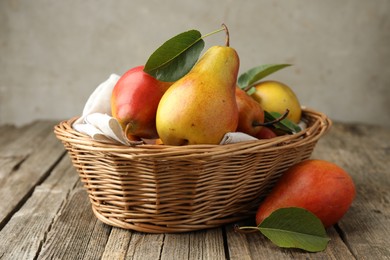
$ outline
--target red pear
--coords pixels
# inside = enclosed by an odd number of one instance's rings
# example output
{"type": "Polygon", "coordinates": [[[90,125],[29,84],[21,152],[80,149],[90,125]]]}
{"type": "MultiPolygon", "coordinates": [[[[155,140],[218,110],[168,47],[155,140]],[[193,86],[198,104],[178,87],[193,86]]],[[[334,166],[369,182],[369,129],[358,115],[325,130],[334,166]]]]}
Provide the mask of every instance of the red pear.
{"type": "Polygon", "coordinates": [[[291,207],[298,207],[303,208],[313,213],[321,220],[325,227],[329,227],[335,224],[342,218],[349,208],[355,197],[356,193],[353,181],[346,171],[335,164],[322,160],[307,160],[299,163],[292,167],[284,173],[271,192],[259,206],[256,216],[257,226],[274,211],[280,208],[291,207]]]}
{"type": "Polygon", "coordinates": [[[156,113],[159,102],[162,96],[172,83],[159,81],[143,71],[144,66],[139,66],[131,69],[121,76],[113,90],[111,100],[112,116],[118,120],[127,136],[136,136],[142,138],[158,138],[156,127],[156,113]]]}
{"type": "Polygon", "coordinates": [[[264,121],[264,112],[260,104],[257,102],[243,90],[236,86],[236,91],[235,93],[236,97],[236,101],[239,113],[239,119],[238,126],[236,131],[245,133],[250,135],[256,137],[263,127],[261,125],[264,121]]]}
{"type": "Polygon", "coordinates": [[[260,131],[257,133],[255,137],[259,139],[270,139],[276,137],[277,137],[277,135],[271,128],[267,127],[262,127],[260,131]]]}

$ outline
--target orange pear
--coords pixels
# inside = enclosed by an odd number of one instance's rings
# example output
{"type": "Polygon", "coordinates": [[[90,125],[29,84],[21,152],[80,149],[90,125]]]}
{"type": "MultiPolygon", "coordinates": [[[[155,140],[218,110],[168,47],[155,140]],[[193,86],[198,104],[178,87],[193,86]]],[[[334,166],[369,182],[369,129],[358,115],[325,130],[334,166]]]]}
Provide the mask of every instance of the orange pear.
{"type": "Polygon", "coordinates": [[[264,121],[264,112],[260,104],[257,102],[243,90],[237,87],[236,88],[236,100],[238,108],[239,114],[239,120],[237,130],[238,132],[242,132],[250,135],[256,137],[263,127],[261,125],[264,121]]]}

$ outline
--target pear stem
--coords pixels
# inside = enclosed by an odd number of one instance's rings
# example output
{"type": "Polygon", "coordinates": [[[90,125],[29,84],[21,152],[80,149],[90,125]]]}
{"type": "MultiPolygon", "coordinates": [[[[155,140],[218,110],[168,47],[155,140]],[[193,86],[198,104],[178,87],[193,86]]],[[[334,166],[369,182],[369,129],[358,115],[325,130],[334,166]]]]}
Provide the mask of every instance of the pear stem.
{"type": "Polygon", "coordinates": [[[286,112],[278,118],[275,119],[275,120],[263,123],[257,122],[253,122],[252,125],[253,127],[260,126],[272,126],[272,125],[281,121],[287,117],[289,113],[289,109],[286,109],[286,112]]]}
{"type": "Polygon", "coordinates": [[[229,47],[229,43],[230,45],[229,41],[230,35],[229,37],[229,32],[228,27],[224,24],[222,24],[222,26],[225,31],[226,35],[226,39],[225,46],[229,47]]]}
{"type": "Polygon", "coordinates": [[[238,225],[234,225],[234,231],[240,233],[244,233],[244,234],[248,233],[252,233],[257,232],[259,231],[258,227],[251,226],[247,226],[241,227],[238,225]]]}
{"type": "Polygon", "coordinates": [[[249,85],[243,88],[242,89],[246,92],[247,92],[253,87],[255,86],[253,85],[249,85]]]}
{"type": "Polygon", "coordinates": [[[222,24],[222,28],[219,29],[206,34],[202,36],[201,35],[201,39],[203,39],[207,37],[222,31],[225,31],[226,35],[226,40],[225,44],[228,48],[229,46],[229,32],[227,26],[224,24],[222,24]]]}
{"type": "Polygon", "coordinates": [[[217,33],[226,30],[224,28],[220,28],[220,29],[213,31],[202,36],[201,35],[201,39],[203,39],[207,37],[217,33]]]}

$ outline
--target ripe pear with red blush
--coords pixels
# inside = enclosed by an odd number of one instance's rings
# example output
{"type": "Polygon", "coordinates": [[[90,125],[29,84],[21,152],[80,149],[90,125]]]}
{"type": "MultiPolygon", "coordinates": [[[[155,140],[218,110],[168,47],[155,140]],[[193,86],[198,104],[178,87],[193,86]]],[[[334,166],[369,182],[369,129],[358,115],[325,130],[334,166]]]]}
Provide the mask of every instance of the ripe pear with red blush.
{"type": "Polygon", "coordinates": [[[257,102],[243,90],[238,87],[237,86],[235,92],[237,105],[239,113],[239,120],[236,132],[242,132],[250,135],[255,137],[258,135],[262,128],[261,124],[264,122],[264,112],[260,104],[257,102]]]}
{"type": "Polygon", "coordinates": [[[305,160],[293,166],[284,173],[270,193],[260,205],[257,211],[256,218],[257,226],[273,212],[279,208],[296,207],[303,208],[311,212],[319,218],[325,227],[329,227],[337,223],[344,215],[348,210],[356,195],[355,186],[352,179],[347,172],[334,163],[322,160],[305,160]]]}
{"type": "Polygon", "coordinates": [[[134,136],[142,138],[158,138],[156,127],[156,112],[160,99],[172,83],[168,82],[163,82],[156,79],[143,71],[144,66],[137,66],[128,71],[120,77],[113,90],[111,98],[111,102],[112,116],[117,119],[125,132],[126,135],[133,138],[134,136]]]}
{"type": "Polygon", "coordinates": [[[255,135],[256,138],[261,139],[269,139],[279,136],[269,127],[264,126],[264,127],[261,128],[259,132],[255,135]]]}

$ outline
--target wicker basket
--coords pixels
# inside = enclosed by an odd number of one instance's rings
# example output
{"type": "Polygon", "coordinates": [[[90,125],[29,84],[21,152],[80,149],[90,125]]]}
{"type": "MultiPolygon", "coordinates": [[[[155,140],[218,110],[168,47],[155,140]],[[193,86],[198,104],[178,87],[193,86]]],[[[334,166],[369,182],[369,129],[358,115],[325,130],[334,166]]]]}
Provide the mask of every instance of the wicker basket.
{"type": "Polygon", "coordinates": [[[318,140],[331,126],[331,122],[326,115],[312,110],[304,109],[303,116],[308,122],[307,129],[296,134],[277,137],[272,139],[253,141],[224,145],[195,145],[183,146],[141,145],[134,147],[104,144],[93,140],[89,137],[73,130],[71,126],[75,119],[62,122],[54,127],[55,134],[63,143],[71,158],[89,195],[93,211],[97,218],[109,225],[142,232],[155,233],[173,233],[191,231],[215,227],[252,216],[261,201],[283,172],[294,164],[309,158],[318,140]]]}

